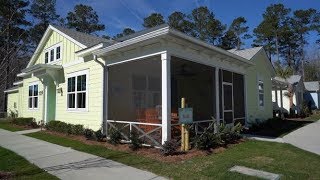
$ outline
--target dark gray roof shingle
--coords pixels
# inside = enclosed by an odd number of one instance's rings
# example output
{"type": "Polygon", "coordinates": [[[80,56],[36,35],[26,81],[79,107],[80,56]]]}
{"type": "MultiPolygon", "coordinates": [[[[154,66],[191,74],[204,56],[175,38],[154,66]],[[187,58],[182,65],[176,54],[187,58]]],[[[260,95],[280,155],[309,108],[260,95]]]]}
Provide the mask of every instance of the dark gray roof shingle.
{"type": "Polygon", "coordinates": [[[80,32],[77,31],[72,29],[69,29],[62,27],[54,25],[52,25],[52,26],[60,31],[65,34],[69,36],[80,43],[88,47],[98,44],[103,42],[109,44],[113,44],[114,42],[113,40],[109,40],[104,38],[92,35],[80,32]]]}

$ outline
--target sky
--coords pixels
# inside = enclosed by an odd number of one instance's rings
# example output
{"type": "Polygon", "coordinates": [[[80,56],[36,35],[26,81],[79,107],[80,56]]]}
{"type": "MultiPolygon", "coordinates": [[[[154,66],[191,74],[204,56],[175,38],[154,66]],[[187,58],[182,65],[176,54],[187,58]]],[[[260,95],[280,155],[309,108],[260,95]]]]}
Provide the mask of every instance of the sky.
{"type": "MultiPolygon", "coordinates": [[[[143,29],[142,22],[143,24],[143,18],[154,12],[161,13],[166,19],[173,11],[180,11],[188,14],[195,8],[201,6],[207,6],[223,24],[230,25],[233,19],[243,15],[247,20],[247,24],[250,28],[250,33],[262,20],[262,14],[270,4],[282,3],[287,7],[293,9],[291,10],[313,8],[320,11],[320,0],[57,0],[57,12],[64,18],[68,12],[73,10],[74,6],[77,4],[84,4],[92,6],[97,13],[101,22],[106,25],[106,30],[103,32],[99,32],[100,35],[106,34],[112,36],[122,31],[124,28],[129,27],[137,31],[143,29]]],[[[316,34],[310,34],[309,39],[310,44],[309,47],[313,48],[316,37],[316,34]]],[[[253,38],[246,41],[245,47],[250,47],[253,39],[253,38]]]]}

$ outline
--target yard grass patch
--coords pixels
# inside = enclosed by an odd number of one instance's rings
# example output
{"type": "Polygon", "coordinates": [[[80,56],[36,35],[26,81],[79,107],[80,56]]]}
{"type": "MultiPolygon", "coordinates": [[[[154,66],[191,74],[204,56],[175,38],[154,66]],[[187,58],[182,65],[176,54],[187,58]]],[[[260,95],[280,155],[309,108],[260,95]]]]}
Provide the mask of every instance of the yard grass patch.
{"type": "Polygon", "coordinates": [[[252,141],[247,141],[233,146],[220,153],[206,156],[196,157],[182,162],[174,163],[166,163],[129,153],[106,149],[105,147],[97,145],[91,145],[85,144],[79,141],[46,133],[47,132],[38,132],[27,135],[32,137],[75,149],[80,151],[85,152],[116,161],[141,169],[147,170],[159,175],[176,179],[257,179],[228,171],[232,167],[237,165],[279,174],[283,175],[283,179],[317,179],[320,175],[320,171],[318,171],[318,167],[320,167],[320,156],[299,149],[290,145],[286,144],[268,142],[252,141]]]}
{"type": "Polygon", "coordinates": [[[54,179],[59,179],[54,176],[49,174],[43,170],[32,164],[27,161],[27,160],[13,152],[4,148],[0,147],[0,179],[47,179],[45,180],[54,179]],[[10,177],[1,177],[1,175],[7,175],[10,177]]]}
{"type": "Polygon", "coordinates": [[[20,127],[18,126],[13,124],[8,120],[0,120],[0,128],[3,129],[10,131],[21,131],[26,129],[22,127],[20,127]]]}

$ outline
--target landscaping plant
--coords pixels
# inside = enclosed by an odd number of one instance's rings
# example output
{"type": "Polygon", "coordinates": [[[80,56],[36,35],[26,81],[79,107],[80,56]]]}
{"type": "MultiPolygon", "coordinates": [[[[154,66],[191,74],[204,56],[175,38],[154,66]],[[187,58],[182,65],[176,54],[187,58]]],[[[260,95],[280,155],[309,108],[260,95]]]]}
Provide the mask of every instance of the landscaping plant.
{"type": "Polygon", "coordinates": [[[96,140],[100,142],[103,141],[103,137],[104,137],[101,129],[100,129],[96,131],[95,131],[94,135],[96,140]]]}
{"type": "Polygon", "coordinates": [[[142,144],[142,142],[139,138],[139,134],[133,131],[133,132],[130,133],[130,142],[131,144],[129,145],[130,149],[134,151],[140,148],[141,148],[142,144]]]}
{"type": "Polygon", "coordinates": [[[85,129],[84,130],[84,136],[85,136],[87,140],[94,140],[95,138],[94,131],[88,128],[87,128],[85,129]]]}
{"type": "Polygon", "coordinates": [[[114,145],[122,143],[121,142],[121,134],[118,130],[114,128],[110,128],[109,133],[109,142],[114,145]]]}
{"type": "Polygon", "coordinates": [[[177,154],[178,143],[174,140],[170,140],[168,141],[164,141],[166,142],[162,145],[161,150],[162,155],[166,156],[173,155],[177,154]]]}

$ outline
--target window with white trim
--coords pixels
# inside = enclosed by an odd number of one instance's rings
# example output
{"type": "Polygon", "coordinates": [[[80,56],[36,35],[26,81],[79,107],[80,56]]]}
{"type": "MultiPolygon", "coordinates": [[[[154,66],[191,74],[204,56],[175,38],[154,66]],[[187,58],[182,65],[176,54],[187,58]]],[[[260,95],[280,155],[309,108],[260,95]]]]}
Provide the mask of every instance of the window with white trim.
{"type": "Polygon", "coordinates": [[[47,49],[46,48],[45,55],[45,63],[49,63],[61,60],[61,45],[59,44],[57,45],[55,45],[47,49]]]}
{"type": "Polygon", "coordinates": [[[29,88],[28,104],[29,109],[37,109],[38,107],[38,84],[32,84],[34,85],[30,85],[29,88]]]}
{"type": "Polygon", "coordinates": [[[259,80],[258,83],[258,94],[259,106],[262,107],[264,106],[264,84],[262,80],[259,80]]]}
{"type": "Polygon", "coordinates": [[[73,110],[82,110],[87,108],[87,75],[86,73],[80,74],[79,73],[76,75],[68,77],[67,82],[67,108],[73,110]]]}

